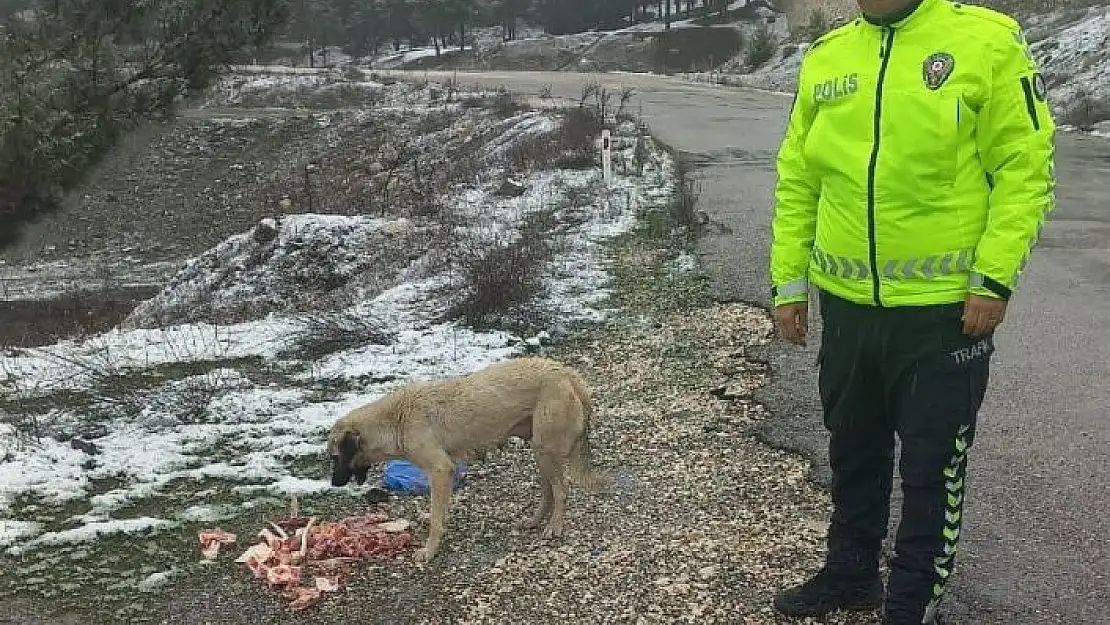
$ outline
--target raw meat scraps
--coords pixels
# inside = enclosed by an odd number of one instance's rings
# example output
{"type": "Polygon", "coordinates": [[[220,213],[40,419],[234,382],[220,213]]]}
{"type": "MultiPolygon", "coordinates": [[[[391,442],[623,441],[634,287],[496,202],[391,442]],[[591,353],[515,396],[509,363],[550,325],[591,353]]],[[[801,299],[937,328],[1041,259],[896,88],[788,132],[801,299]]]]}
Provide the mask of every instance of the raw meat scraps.
{"type": "Polygon", "coordinates": [[[233,544],[236,540],[236,535],[217,528],[213,530],[202,530],[198,532],[198,536],[201,546],[201,552],[203,557],[207,560],[215,560],[219,553],[221,546],[227,544],[233,544]]]}
{"type": "Polygon", "coordinates": [[[259,542],[249,547],[236,559],[236,563],[245,565],[257,579],[263,580],[272,588],[279,591],[292,610],[300,611],[318,604],[329,594],[339,592],[357,564],[367,561],[385,561],[395,559],[414,545],[414,539],[409,530],[411,524],[405,519],[391,520],[386,513],[373,512],[360,516],[353,516],[334,523],[317,523],[316,518],[301,517],[295,504],[291,515],[271,522],[258,533],[259,542]]]}

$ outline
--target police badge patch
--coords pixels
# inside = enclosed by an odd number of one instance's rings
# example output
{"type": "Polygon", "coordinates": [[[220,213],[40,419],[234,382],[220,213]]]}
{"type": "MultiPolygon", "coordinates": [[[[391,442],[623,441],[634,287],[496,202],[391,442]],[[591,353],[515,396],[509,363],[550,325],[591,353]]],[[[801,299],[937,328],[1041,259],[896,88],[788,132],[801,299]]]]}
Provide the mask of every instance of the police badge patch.
{"type": "Polygon", "coordinates": [[[923,76],[926,87],[931,90],[936,90],[945,83],[951,74],[954,68],[954,59],[950,54],[943,52],[939,52],[931,55],[925,59],[923,66],[923,76]]]}

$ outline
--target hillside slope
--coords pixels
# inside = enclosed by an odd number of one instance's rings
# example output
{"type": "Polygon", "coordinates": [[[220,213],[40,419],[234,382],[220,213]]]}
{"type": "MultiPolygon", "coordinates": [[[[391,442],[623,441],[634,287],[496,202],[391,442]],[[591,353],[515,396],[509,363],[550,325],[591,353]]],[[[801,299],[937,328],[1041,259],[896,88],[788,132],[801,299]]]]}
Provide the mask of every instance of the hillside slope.
{"type": "MultiPolygon", "coordinates": [[[[1022,20],[1034,54],[1046,78],[1049,100],[1061,126],[1089,130],[1110,131],[1110,30],[1110,6],[1096,6],[1078,10],[1072,9],[1062,10],[1022,20]]],[[[743,57],[734,58],[711,75],[701,74],[691,77],[698,80],[787,92],[795,91],[798,67],[807,44],[782,43],[777,47],[772,59],[754,71],[745,71],[743,57]]]]}

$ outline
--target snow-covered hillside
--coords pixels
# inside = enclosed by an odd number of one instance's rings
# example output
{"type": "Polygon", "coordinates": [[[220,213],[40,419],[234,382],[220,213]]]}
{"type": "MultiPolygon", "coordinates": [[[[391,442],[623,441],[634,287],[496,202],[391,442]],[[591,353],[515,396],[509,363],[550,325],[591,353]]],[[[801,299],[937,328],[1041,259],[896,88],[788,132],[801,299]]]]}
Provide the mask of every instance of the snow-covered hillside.
{"type": "Polygon", "coordinates": [[[1083,12],[1055,13],[1029,20],[1027,24],[1027,34],[1032,44],[1032,49],[1046,77],[1050,99],[1057,114],[1065,117],[1066,122],[1073,116],[1083,117],[1087,112],[1073,110],[1075,106],[1091,105],[1094,121],[1110,121],[1110,6],[1090,7],[1083,12]]]}
{"type": "MultiPolygon", "coordinates": [[[[407,107],[410,116],[453,113],[434,128],[426,126],[420,149],[445,150],[456,140],[465,141],[478,165],[472,176],[444,191],[443,204],[432,214],[341,215],[300,212],[267,219],[183,263],[159,295],[139,307],[120,329],[32,349],[5,349],[0,356],[0,546],[28,567],[51,555],[43,547],[86,542],[121,534],[141,536],[246,513],[256,498],[328,489],[328,480],[304,471],[302,465],[318,463],[327,429],[340,415],[409,381],[460,374],[527,351],[575,323],[604,319],[610,275],[605,242],[631,229],[642,214],[667,209],[676,188],[674,162],[633,121],[614,126],[613,179],[604,181],[594,147],[570,160],[558,151],[567,144],[571,112],[522,110],[483,111],[475,99],[434,100],[428,88],[396,85],[409,99],[386,95],[390,86],[356,81],[392,107],[407,107]],[[472,287],[471,265],[530,236],[551,252],[538,262],[538,288],[525,304],[541,310],[528,332],[500,325],[468,326],[455,312],[472,287]]],[[[315,98],[314,90],[334,89],[337,83],[279,72],[229,79],[215,89],[209,102],[231,107],[268,90],[272,98],[315,98]]],[[[517,268],[492,265],[495,279],[517,268]]]]}
{"type": "MultiPolygon", "coordinates": [[[[1049,101],[1062,126],[1068,128],[1086,112],[1075,112],[1076,105],[1087,101],[1096,120],[1110,120],[1110,6],[1096,6],[1083,10],[1065,10],[1023,20],[1033,52],[1045,76],[1049,91],[1049,101]]],[[[715,72],[686,75],[691,80],[785,92],[795,91],[798,68],[808,44],[780,43],[772,59],[754,71],[746,71],[742,57],[731,60],[715,72]]]]}

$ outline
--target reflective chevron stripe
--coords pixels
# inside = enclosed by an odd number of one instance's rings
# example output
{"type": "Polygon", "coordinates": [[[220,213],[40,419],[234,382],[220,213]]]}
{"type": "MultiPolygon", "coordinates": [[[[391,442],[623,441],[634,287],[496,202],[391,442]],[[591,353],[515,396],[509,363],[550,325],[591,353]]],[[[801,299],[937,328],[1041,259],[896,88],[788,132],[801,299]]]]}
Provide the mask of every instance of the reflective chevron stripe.
{"type": "Polygon", "coordinates": [[[954,453],[943,471],[945,479],[946,505],[942,535],[943,539],[942,554],[933,558],[934,568],[936,576],[932,590],[932,597],[925,610],[922,623],[934,623],[940,603],[945,592],[947,582],[953,571],[955,554],[957,550],[961,530],[963,498],[966,472],[966,452],[969,446],[967,437],[970,427],[965,425],[960,427],[953,443],[954,453]]]}
{"type": "MultiPolygon", "coordinates": [[[[971,269],[973,249],[962,250],[927,256],[922,258],[912,258],[901,260],[885,260],[881,270],[882,277],[888,280],[915,279],[931,280],[935,278],[968,273],[971,269]]],[[[851,279],[871,280],[871,273],[869,264],[865,259],[834,256],[815,247],[812,253],[815,264],[822,272],[835,276],[851,279]]]]}

